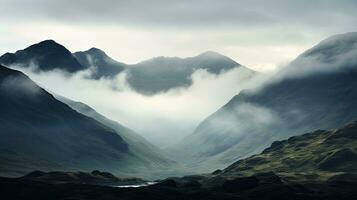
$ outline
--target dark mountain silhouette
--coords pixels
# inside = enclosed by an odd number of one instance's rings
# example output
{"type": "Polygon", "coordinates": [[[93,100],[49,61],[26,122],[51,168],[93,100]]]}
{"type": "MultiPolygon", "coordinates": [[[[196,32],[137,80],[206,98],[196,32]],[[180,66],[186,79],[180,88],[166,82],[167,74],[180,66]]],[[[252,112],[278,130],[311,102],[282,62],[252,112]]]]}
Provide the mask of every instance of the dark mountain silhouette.
{"type": "Polygon", "coordinates": [[[71,107],[71,108],[84,115],[92,118],[105,125],[106,126],[111,128],[124,139],[129,146],[131,152],[143,162],[142,166],[137,166],[137,168],[142,168],[141,170],[137,170],[144,174],[137,173],[136,176],[140,175],[145,177],[149,174],[155,175],[158,177],[168,176],[179,173],[178,170],[178,163],[168,159],[168,156],[161,150],[149,142],[144,138],[134,131],[122,125],[115,121],[111,120],[100,114],[95,110],[84,103],[73,101],[67,98],[57,95],[54,97],[63,102],[71,107]]]}
{"type": "Polygon", "coordinates": [[[22,50],[17,51],[14,53],[7,53],[0,57],[0,63],[6,66],[17,65],[23,67],[30,67],[32,66],[41,71],[47,71],[56,69],[65,71],[70,72],[77,72],[86,68],[80,64],[70,51],[63,46],[59,44],[52,40],[46,40],[36,44],[32,45],[22,50]]]}
{"type": "Polygon", "coordinates": [[[99,49],[95,48],[94,48],[89,49],[89,50],[81,52],[76,52],[73,54],[80,63],[83,66],[87,68],[91,68],[92,73],[91,77],[95,79],[98,79],[104,77],[108,78],[112,78],[124,70],[127,66],[126,64],[118,62],[109,57],[105,52],[99,49]]]}
{"type": "Polygon", "coordinates": [[[276,140],[286,139],[291,136],[297,135],[317,129],[329,129],[339,127],[346,123],[357,120],[357,63],[355,59],[357,52],[357,33],[349,33],[329,38],[301,55],[261,88],[249,91],[243,91],[230,100],[227,104],[203,121],[191,135],[184,139],[176,149],[180,150],[184,149],[184,156],[193,158],[189,163],[212,170],[211,166],[222,167],[239,159],[259,152],[276,140]]]}
{"type": "MultiPolygon", "coordinates": [[[[173,88],[184,87],[189,87],[192,83],[191,76],[196,70],[201,69],[206,70],[210,73],[215,74],[219,74],[237,67],[244,67],[233,60],[216,52],[206,52],[197,56],[188,58],[168,57],[158,57],[130,66],[127,76],[127,80],[132,88],[139,92],[149,95],[167,91],[173,88]]],[[[252,71],[246,68],[245,68],[247,70],[252,71]]]]}

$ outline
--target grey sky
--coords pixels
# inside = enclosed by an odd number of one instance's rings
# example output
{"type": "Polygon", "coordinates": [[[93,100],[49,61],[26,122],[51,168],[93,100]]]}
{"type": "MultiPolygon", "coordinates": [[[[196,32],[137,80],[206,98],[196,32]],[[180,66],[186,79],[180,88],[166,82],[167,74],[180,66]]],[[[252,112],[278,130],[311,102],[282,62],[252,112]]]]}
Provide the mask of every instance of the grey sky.
{"type": "Polygon", "coordinates": [[[77,0],[0,0],[0,53],[17,50],[44,39],[54,39],[68,47],[71,51],[82,50],[96,46],[108,52],[111,56],[120,61],[132,63],[155,56],[192,56],[206,50],[214,50],[231,57],[238,62],[258,70],[268,69],[292,59],[304,50],[326,37],[334,34],[355,31],[357,27],[357,19],[355,12],[357,5],[357,1],[353,0],[243,0],[197,0],[193,1],[185,0],[154,0],[148,1],[140,0],[103,0],[99,1],[77,0]]]}

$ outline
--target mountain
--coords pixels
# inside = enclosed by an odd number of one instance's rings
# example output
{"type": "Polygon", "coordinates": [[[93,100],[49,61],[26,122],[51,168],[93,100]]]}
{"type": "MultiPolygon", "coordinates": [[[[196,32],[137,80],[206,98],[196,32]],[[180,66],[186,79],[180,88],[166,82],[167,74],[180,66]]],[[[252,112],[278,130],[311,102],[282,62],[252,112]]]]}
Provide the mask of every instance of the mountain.
{"type": "Polygon", "coordinates": [[[63,70],[69,72],[77,72],[86,68],[80,64],[70,51],[63,46],[59,44],[52,40],[46,40],[36,44],[32,45],[22,50],[17,51],[14,53],[7,53],[0,57],[0,63],[6,66],[17,65],[24,67],[30,67],[32,66],[41,71],[48,71],[56,69],[63,70]]]}
{"type": "Polygon", "coordinates": [[[181,87],[189,87],[192,83],[191,75],[198,69],[206,70],[212,74],[220,74],[236,67],[240,67],[250,71],[252,71],[242,66],[233,60],[216,52],[206,52],[197,56],[188,58],[168,57],[158,57],[132,65],[127,72],[127,80],[131,87],[142,94],[150,95],[161,92],[165,92],[171,89],[181,87]]]}
{"type": "MultiPolygon", "coordinates": [[[[144,138],[137,133],[130,129],[122,125],[115,121],[109,119],[95,111],[94,109],[83,103],[74,101],[59,95],[55,95],[55,98],[68,105],[73,109],[82,114],[89,117],[94,119],[106,126],[111,128],[127,142],[131,152],[137,156],[143,162],[145,162],[146,170],[150,170],[152,174],[158,173],[163,174],[167,173],[169,175],[174,172],[174,166],[179,165],[173,161],[169,160],[163,151],[158,148],[150,143],[144,138]]],[[[145,168],[142,169],[145,171],[145,168]]]]}
{"type": "Polygon", "coordinates": [[[346,123],[357,120],[357,63],[355,58],[357,54],[357,33],[347,33],[329,38],[302,54],[261,88],[242,91],[216,112],[201,122],[194,132],[177,145],[175,150],[181,151],[182,159],[190,165],[198,166],[207,170],[213,170],[212,166],[220,168],[237,160],[260,152],[274,141],[283,139],[317,129],[329,129],[339,127],[346,123]]]}
{"type": "Polygon", "coordinates": [[[0,135],[2,139],[0,141],[0,169],[1,175],[12,176],[22,175],[31,171],[36,170],[50,171],[57,170],[64,170],[69,171],[74,170],[91,171],[95,169],[111,172],[118,175],[134,175],[139,174],[149,178],[152,175],[150,169],[160,168],[160,160],[155,160],[148,164],[147,158],[140,158],[132,149],[135,147],[130,146],[116,131],[93,119],[79,113],[55,98],[50,94],[38,86],[25,75],[23,73],[0,66],[0,91],[1,95],[0,100],[0,135]]]}
{"type": "Polygon", "coordinates": [[[95,48],[91,48],[91,49],[82,52],[80,51],[73,54],[75,58],[79,61],[80,64],[86,68],[91,68],[92,72],[91,78],[98,79],[102,77],[112,78],[124,70],[127,66],[126,64],[118,62],[109,57],[105,52],[99,49],[95,48]]]}

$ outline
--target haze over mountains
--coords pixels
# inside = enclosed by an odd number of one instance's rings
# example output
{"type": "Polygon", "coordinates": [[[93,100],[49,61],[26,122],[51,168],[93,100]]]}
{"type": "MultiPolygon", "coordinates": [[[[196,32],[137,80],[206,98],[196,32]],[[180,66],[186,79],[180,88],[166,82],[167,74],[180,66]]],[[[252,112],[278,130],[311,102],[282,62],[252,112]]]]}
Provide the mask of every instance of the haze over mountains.
{"type": "Polygon", "coordinates": [[[150,1],[108,0],[94,1],[0,0],[0,200],[65,200],[293,200],[357,200],[357,0],[223,0],[154,0],[150,1]]]}
{"type": "MultiPolygon", "coordinates": [[[[167,147],[178,141],[193,130],[197,123],[213,112],[221,105],[242,89],[254,87],[262,82],[262,74],[257,73],[241,65],[229,58],[214,52],[206,52],[194,57],[185,58],[171,57],[158,57],[132,65],[121,63],[114,60],[101,50],[94,48],[86,51],[73,53],[70,57],[78,60],[84,70],[71,72],[70,66],[62,65],[63,61],[57,63],[50,71],[43,69],[35,64],[39,58],[46,60],[48,54],[36,55],[32,52],[33,47],[40,49],[44,52],[52,52],[52,46],[64,52],[69,52],[66,48],[52,40],[46,40],[21,51],[28,56],[33,55],[30,62],[5,62],[7,56],[0,56],[0,63],[4,63],[8,66],[24,72],[46,89],[79,101],[85,102],[111,118],[128,126],[139,132],[156,145],[163,147],[167,147]],[[99,93],[104,98],[96,98],[99,93]],[[92,89],[96,89],[98,93],[94,94],[92,89]],[[208,100],[201,102],[200,98],[208,100]],[[156,126],[158,122],[162,126],[156,126]]],[[[67,55],[63,55],[56,60],[63,60],[67,55]]],[[[15,53],[12,57],[17,57],[15,53]]]]}
{"type": "MultiPolygon", "coordinates": [[[[306,51],[293,61],[263,86],[254,90],[242,91],[216,112],[203,121],[191,135],[187,137],[174,150],[182,151],[185,156],[193,159],[187,163],[211,170],[215,168],[223,167],[234,161],[259,152],[276,140],[280,140],[317,129],[329,129],[337,127],[357,119],[357,106],[356,102],[357,96],[357,64],[356,60],[357,44],[357,33],[348,33],[331,37],[323,41],[311,49],[306,51]]],[[[188,161],[184,157],[183,162],[188,161]]]]}
{"type": "MultiPolygon", "coordinates": [[[[7,64],[1,68],[2,93],[1,106],[4,111],[0,116],[2,129],[7,131],[2,133],[4,138],[1,153],[3,171],[7,174],[19,174],[33,170],[67,170],[75,169],[91,171],[95,169],[106,170],[119,175],[137,175],[145,177],[161,177],[173,174],[210,172],[218,168],[223,168],[236,161],[260,152],[275,141],[319,129],[330,129],[338,127],[357,119],[357,63],[356,59],[357,47],[357,33],[347,33],[328,38],[299,56],[267,81],[260,85],[266,79],[256,79],[260,74],[248,69],[229,58],[214,52],[207,52],[191,58],[159,57],[132,65],[117,62],[100,50],[95,48],[82,52],[71,53],[64,47],[51,40],[44,41],[12,54],[8,53],[0,57],[0,63],[7,64]],[[13,66],[32,70],[34,74],[62,71],[69,77],[75,77],[82,72],[86,72],[85,80],[98,84],[108,81],[112,84],[123,83],[114,81],[119,77],[123,78],[132,90],[128,99],[118,98],[123,91],[119,88],[110,89],[114,95],[110,96],[95,87],[89,89],[96,99],[110,97],[109,101],[136,107],[142,112],[145,108],[139,105],[135,95],[155,101],[161,106],[166,106],[159,97],[163,94],[168,95],[174,103],[177,94],[189,91],[196,86],[195,74],[200,73],[213,78],[205,80],[213,87],[217,84],[225,86],[214,90],[206,88],[210,93],[217,92],[216,97],[221,95],[219,89],[240,92],[221,108],[201,122],[196,129],[176,145],[168,145],[165,152],[150,143],[138,133],[106,117],[87,105],[58,95],[54,97],[33,82],[21,72],[7,68],[13,66]],[[219,78],[227,76],[239,83],[235,85],[226,85],[224,81],[219,83],[219,78]],[[86,151],[86,157],[77,158],[86,151]],[[19,163],[29,163],[20,167],[19,163]],[[48,59],[55,63],[47,64],[48,59]]],[[[164,120],[152,124],[158,129],[166,130],[164,120]]],[[[193,96],[199,105],[204,106],[206,99],[193,96]]],[[[191,121],[190,115],[196,111],[183,111],[184,117],[191,121]]],[[[181,108],[173,104],[166,105],[173,110],[181,108]]],[[[141,125],[139,119],[133,127],[141,125]]],[[[62,78],[58,84],[66,84],[62,78]]],[[[177,127],[186,126],[177,122],[177,127]]],[[[73,92],[83,94],[78,89],[73,92]]]]}
{"type": "Polygon", "coordinates": [[[94,79],[107,78],[113,78],[122,72],[125,72],[125,76],[128,83],[134,90],[145,95],[153,95],[162,92],[166,92],[171,89],[190,86],[192,83],[191,75],[198,69],[206,70],[212,74],[219,74],[232,69],[236,67],[240,67],[247,71],[254,73],[253,71],[246,68],[231,59],[216,52],[206,52],[194,57],[187,58],[169,57],[158,57],[131,65],[119,62],[112,59],[103,51],[96,48],[92,48],[86,51],[81,51],[72,53],[63,46],[52,40],[46,40],[14,53],[7,53],[0,57],[0,63],[8,66],[12,65],[26,67],[32,67],[40,71],[47,71],[56,69],[74,73],[83,70],[90,70],[89,77],[94,79]]]}

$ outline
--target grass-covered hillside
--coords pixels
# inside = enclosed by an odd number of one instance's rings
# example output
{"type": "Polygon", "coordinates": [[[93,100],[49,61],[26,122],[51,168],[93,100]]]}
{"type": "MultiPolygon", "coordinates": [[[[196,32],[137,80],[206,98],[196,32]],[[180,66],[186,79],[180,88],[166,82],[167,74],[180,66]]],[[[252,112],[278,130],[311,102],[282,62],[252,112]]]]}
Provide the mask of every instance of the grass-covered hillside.
{"type": "Polygon", "coordinates": [[[263,172],[273,171],[277,173],[309,173],[309,172],[322,174],[332,172],[336,173],[343,172],[357,172],[357,122],[354,122],[339,129],[327,131],[321,130],[299,136],[295,136],[283,141],[276,141],[268,148],[261,153],[239,161],[233,164],[224,170],[222,176],[245,175],[263,172]]]}

